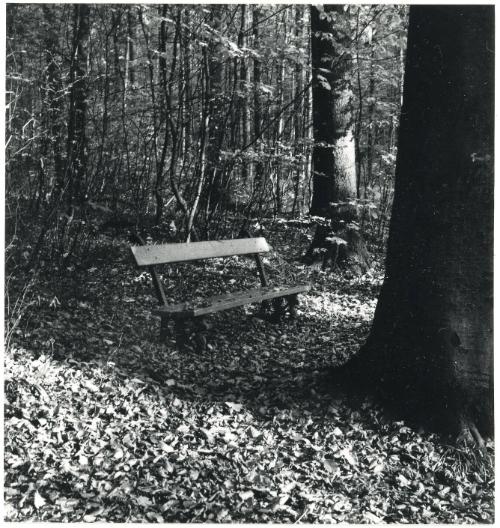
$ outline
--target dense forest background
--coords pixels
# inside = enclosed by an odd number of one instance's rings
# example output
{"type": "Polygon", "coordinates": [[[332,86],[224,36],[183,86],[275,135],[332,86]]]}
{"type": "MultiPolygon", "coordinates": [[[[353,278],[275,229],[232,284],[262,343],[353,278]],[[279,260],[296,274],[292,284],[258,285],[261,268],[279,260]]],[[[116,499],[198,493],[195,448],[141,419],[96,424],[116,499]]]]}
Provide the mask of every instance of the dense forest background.
{"type": "MultiPolygon", "coordinates": [[[[115,522],[460,523],[494,522],[493,364],[493,250],[494,8],[482,5],[322,5],[24,4],[6,5],[6,188],[4,428],[5,517],[8,521],[115,522]],[[232,256],[136,268],[130,245],[243,238],[262,235],[263,259],[232,256]],[[261,302],[268,293],[285,295],[289,302],[261,302]],[[194,306],[216,311],[194,321],[194,306]],[[158,321],[159,312],[186,316],[158,321]]],[[[217,243],[176,245],[188,255],[217,243]]],[[[223,246],[255,249],[255,241],[227,241],[223,246]]],[[[172,254],[170,243],[151,250],[172,254]]]]}
{"type": "MultiPolygon", "coordinates": [[[[12,5],[7,6],[7,34],[6,203],[9,249],[15,252],[16,240],[23,239],[21,260],[30,267],[46,261],[66,265],[75,254],[88,254],[100,231],[135,226],[144,234],[165,240],[210,239],[234,236],[251,220],[280,216],[297,217],[309,213],[312,188],[312,93],[310,9],[303,5],[58,5],[12,5]]],[[[356,150],[357,198],[360,225],[373,242],[384,242],[392,200],[398,121],[401,106],[407,12],[407,6],[346,6],[336,28],[344,35],[333,44],[340,57],[349,58],[351,100],[356,150]]]]}

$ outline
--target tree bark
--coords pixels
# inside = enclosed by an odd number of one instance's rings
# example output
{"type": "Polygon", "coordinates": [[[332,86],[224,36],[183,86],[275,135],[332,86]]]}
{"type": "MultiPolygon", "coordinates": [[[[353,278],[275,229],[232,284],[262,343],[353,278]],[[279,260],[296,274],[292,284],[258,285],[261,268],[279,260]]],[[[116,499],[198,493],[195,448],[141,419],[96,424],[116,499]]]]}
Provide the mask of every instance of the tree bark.
{"type": "Polygon", "coordinates": [[[326,250],[324,254],[323,267],[330,263],[333,255],[333,265],[344,263],[357,273],[365,271],[369,266],[367,250],[359,231],[352,223],[358,216],[355,201],[357,197],[354,126],[353,93],[351,85],[352,67],[352,58],[349,50],[350,40],[346,30],[344,7],[340,5],[326,5],[322,8],[311,6],[311,33],[313,80],[313,126],[314,136],[313,159],[313,193],[310,214],[331,219],[331,228],[319,224],[312,244],[304,257],[305,263],[312,263],[320,253],[319,248],[326,250]],[[339,245],[333,240],[341,240],[346,242],[339,245]],[[329,238],[332,228],[336,236],[329,238]]]}
{"type": "Polygon", "coordinates": [[[316,7],[311,7],[313,85],[313,121],[315,145],[313,152],[313,164],[314,168],[312,214],[323,215],[329,210],[330,203],[347,201],[356,196],[355,156],[353,130],[353,95],[350,78],[351,68],[351,58],[347,51],[339,52],[339,46],[347,46],[346,37],[336,26],[343,15],[343,5],[324,5],[324,12],[316,7]],[[336,17],[333,24],[331,17],[336,17]]]}
{"type": "Polygon", "coordinates": [[[135,84],[135,70],[136,48],[135,44],[137,36],[136,33],[136,22],[134,14],[134,8],[131,6],[127,6],[127,40],[126,63],[126,68],[127,70],[125,82],[129,81],[132,86],[135,84]]]}
{"type": "MultiPolygon", "coordinates": [[[[158,137],[161,125],[164,125],[163,144],[160,157],[155,150],[156,170],[156,177],[154,187],[154,193],[156,205],[155,218],[155,225],[159,225],[162,221],[164,206],[164,199],[163,195],[164,191],[165,162],[169,140],[169,131],[168,118],[166,114],[169,111],[167,103],[164,99],[163,106],[160,111],[160,124],[156,129],[156,116],[153,117],[155,130],[155,148],[158,141],[158,137]]],[[[159,37],[159,71],[160,83],[164,98],[167,99],[167,63],[166,59],[167,27],[165,19],[167,15],[167,6],[163,5],[160,9],[162,20],[160,24],[159,37]]],[[[151,75],[151,91],[153,106],[155,101],[155,93],[153,83],[153,77],[151,75]]],[[[177,43],[177,34],[179,25],[177,25],[174,43],[177,43]]]]}
{"type": "Polygon", "coordinates": [[[411,6],[410,15],[404,94],[397,161],[395,194],[388,246],[385,281],[380,295],[370,336],[353,365],[394,401],[401,401],[408,412],[434,417],[443,425],[456,426],[472,419],[482,431],[491,431],[493,424],[493,325],[492,321],[493,241],[494,9],[489,6],[411,6]]]}

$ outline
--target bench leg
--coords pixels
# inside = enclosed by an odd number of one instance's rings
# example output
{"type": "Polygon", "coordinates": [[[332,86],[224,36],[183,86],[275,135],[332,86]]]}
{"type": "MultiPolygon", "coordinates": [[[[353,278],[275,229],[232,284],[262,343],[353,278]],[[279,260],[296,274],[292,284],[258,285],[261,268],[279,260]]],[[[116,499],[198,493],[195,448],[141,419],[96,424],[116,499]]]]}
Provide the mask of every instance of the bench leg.
{"type": "Polygon", "coordinates": [[[291,319],[296,317],[296,311],[298,303],[298,294],[294,294],[294,295],[287,296],[288,306],[291,319]]]}
{"type": "Polygon", "coordinates": [[[160,341],[163,342],[167,339],[170,333],[169,324],[169,319],[165,317],[161,317],[160,336],[160,341]]]}
{"type": "Polygon", "coordinates": [[[202,317],[188,320],[180,318],[175,318],[174,320],[176,344],[179,350],[185,351],[191,348],[199,352],[203,352],[206,348],[207,344],[206,336],[204,334],[210,327],[209,323],[202,317]]]}
{"type": "Polygon", "coordinates": [[[283,299],[280,297],[273,299],[274,311],[274,321],[279,322],[285,314],[285,310],[283,304],[283,299]]]}
{"type": "Polygon", "coordinates": [[[282,300],[283,299],[279,297],[273,299],[269,302],[272,306],[272,310],[270,314],[265,319],[272,323],[279,323],[281,319],[284,314],[284,310],[282,300]]]}
{"type": "MultiPolygon", "coordinates": [[[[283,297],[278,297],[270,301],[262,301],[258,315],[258,316],[274,323],[278,323],[285,314],[286,307],[283,302],[283,297]],[[272,310],[270,315],[266,315],[270,309],[272,305],[272,310]]],[[[298,294],[294,294],[285,297],[290,315],[292,318],[296,316],[296,307],[298,304],[298,294]]]]}
{"type": "Polygon", "coordinates": [[[174,321],[175,340],[177,346],[180,351],[184,351],[188,343],[188,337],[185,320],[179,318],[175,318],[174,321]]]}
{"type": "Polygon", "coordinates": [[[207,346],[207,340],[205,335],[205,331],[211,327],[204,317],[198,317],[195,321],[195,330],[194,341],[195,347],[198,352],[204,352],[207,346]]]}
{"type": "Polygon", "coordinates": [[[267,317],[267,313],[269,309],[269,301],[266,300],[260,303],[259,311],[257,315],[259,318],[266,319],[267,317]]]}

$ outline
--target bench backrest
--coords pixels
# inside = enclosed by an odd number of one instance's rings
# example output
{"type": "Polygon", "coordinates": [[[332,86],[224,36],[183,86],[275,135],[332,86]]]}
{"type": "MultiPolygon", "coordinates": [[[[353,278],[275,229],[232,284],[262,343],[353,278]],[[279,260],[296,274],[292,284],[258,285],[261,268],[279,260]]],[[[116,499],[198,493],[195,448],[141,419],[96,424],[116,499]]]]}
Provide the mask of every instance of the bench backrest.
{"type": "Polygon", "coordinates": [[[138,266],[148,266],[160,264],[165,264],[212,258],[251,254],[267,253],[271,249],[264,237],[257,238],[246,238],[216,241],[208,241],[185,243],[177,243],[157,245],[131,246],[131,250],[138,266]]]}

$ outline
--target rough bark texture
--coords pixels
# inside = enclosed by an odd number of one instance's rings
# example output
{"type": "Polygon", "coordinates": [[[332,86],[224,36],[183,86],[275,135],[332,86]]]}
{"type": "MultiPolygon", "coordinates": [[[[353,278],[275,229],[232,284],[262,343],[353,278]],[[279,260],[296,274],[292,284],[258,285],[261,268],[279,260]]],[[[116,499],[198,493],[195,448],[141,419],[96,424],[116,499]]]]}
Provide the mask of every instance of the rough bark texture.
{"type": "Polygon", "coordinates": [[[357,209],[350,204],[357,198],[353,100],[353,93],[351,85],[352,61],[349,51],[349,36],[343,31],[345,14],[343,5],[325,5],[322,9],[315,6],[311,7],[311,35],[313,78],[313,125],[314,137],[313,160],[313,193],[310,213],[331,219],[331,230],[318,226],[314,239],[304,258],[305,263],[313,263],[319,254],[318,249],[323,249],[323,268],[332,263],[348,263],[355,272],[360,273],[368,268],[369,262],[367,250],[361,236],[349,223],[357,219],[357,209]],[[339,244],[335,240],[348,242],[339,244]]]}
{"type": "MultiPolygon", "coordinates": [[[[294,90],[295,94],[293,120],[293,130],[295,142],[294,153],[297,158],[302,155],[304,149],[300,142],[303,138],[303,113],[304,101],[303,97],[304,73],[305,69],[299,61],[297,61],[294,68],[294,90]]],[[[301,206],[299,198],[301,177],[303,174],[303,166],[298,164],[294,176],[294,197],[292,209],[292,216],[298,207],[300,212],[301,206]]],[[[295,8],[295,36],[297,40],[302,39],[304,30],[304,7],[296,4],[295,8]]]]}
{"type": "Polygon", "coordinates": [[[492,295],[493,273],[493,176],[494,10],[488,6],[411,6],[407,58],[396,177],[396,186],[386,264],[386,276],[379,300],[371,333],[365,346],[354,361],[367,378],[385,388],[387,393],[412,412],[419,410],[451,425],[472,419],[483,431],[491,430],[493,418],[493,356],[492,295]]]}
{"type": "Polygon", "coordinates": [[[346,36],[336,29],[331,17],[339,18],[343,16],[343,5],[324,5],[324,12],[313,6],[311,10],[313,84],[313,122],[315,146],[313,152],[313,195],[311,209],[312,214],[323,215],[328,211],[330,202],[348,201],[356,196],[355,149],[353,131],[353,109],[352,105],[353,95],[350,79],[350,70],[351,58],[345,53],[339,51],[338,45],[346,40],[346,36]]]}

